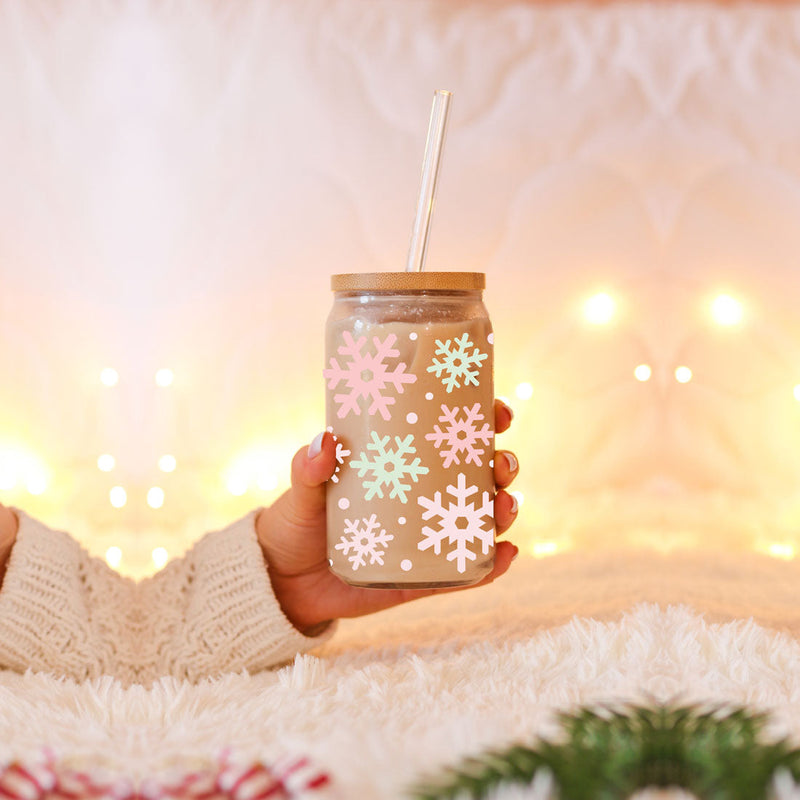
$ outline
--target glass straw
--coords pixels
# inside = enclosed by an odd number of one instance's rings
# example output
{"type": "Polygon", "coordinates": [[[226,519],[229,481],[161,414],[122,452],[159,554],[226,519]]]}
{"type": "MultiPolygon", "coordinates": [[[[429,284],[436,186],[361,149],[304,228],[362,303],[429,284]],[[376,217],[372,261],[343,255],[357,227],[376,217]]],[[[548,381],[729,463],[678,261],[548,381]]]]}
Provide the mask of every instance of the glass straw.
{"type": "Polygon", "coordinates": [[[420,191],[409,250],[406,271],[422,271],[424,268],[436,187],[444,142],[449,106],[452,96],[451,92],[444,90],[436,90],[434,97],[426,143],[422,172],[420,191]]]}

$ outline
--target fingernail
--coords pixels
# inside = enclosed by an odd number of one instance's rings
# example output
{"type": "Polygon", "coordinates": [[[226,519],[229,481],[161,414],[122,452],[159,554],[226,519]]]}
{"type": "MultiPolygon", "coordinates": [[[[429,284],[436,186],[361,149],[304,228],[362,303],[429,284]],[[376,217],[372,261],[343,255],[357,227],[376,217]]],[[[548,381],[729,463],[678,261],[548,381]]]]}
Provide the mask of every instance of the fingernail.
{"type": "Polygon", "coordinates": [[[500,401],[504,407],[509,413],[511,421],[514,417],[514,412],[512,408],[506,403],[502,400],[500,400],[500,401]]]}
{"type": "Polygon", "coordinates": [[[517,558],[519,554],[519,548],[516,548],[514,554],[512,555],[511,562],[512,562],[517,559],[517,558]]]}
{"type": "Polygon", "coordinates": [[[513,494],[511,494],[512,499],[512,503],[510,511],[512,514],[516,514],[518,510],[519,505],[517,497],[513,494]]]}
{"type": "Polygon", "coordinates": [[[308,448],[308,458],[312,459],[319,455],[322,449],[322,445],[325,432],[325,430],[316,436],[311,443],[308,448]]]}
{"type": "Polygon", "coordinates": [[[514,454],[510,452],[505,452],[504,454],[507,461],[508,467],[512,473],[517,471],[519,466],[518,462],[514,454]]]}

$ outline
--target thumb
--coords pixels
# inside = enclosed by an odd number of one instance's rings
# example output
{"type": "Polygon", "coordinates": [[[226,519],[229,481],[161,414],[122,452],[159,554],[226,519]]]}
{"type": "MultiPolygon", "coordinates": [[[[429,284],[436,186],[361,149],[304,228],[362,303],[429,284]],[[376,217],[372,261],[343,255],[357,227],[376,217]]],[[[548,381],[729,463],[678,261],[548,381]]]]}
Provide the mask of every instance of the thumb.
{"type": "Polygon", "coordinates": [[[291,488],[282,494],[272,505],[261,512],[257,520],[257,531],[259,540],[269,563],[280,570],[290,572],[303,567],[324,557],[326,544],[325,537],[326,482],[334,472],[336,461],[334,436],[328,432],[323,432],[316,437],[308,447],[299,449],[293,459],[291,469],[291,488]]]}
{"type": "Polygon", "coordinates": [[[297,522],[307,521],[315,518],[325,511],[325,503],[326,493],[325,484],[335,471],[335,443],[333,435],[325,430],[317,436],[308,447],[299,449],[293,458],[291,470],[291,489],[286,495],[291,511],[297,522]]]}

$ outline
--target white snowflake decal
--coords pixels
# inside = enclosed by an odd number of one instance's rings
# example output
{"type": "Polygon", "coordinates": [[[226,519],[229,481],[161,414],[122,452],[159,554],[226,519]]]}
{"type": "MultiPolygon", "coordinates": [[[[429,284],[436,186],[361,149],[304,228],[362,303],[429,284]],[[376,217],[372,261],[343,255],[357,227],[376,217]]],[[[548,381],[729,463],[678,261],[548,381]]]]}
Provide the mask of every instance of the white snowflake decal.
{"type": "Polygon", "coordinates": [[[435,373],[436,377],[441,379],[448,393],[462,385],[459,381],[463,379],[463,385],[479,386],[478,375],[483,361],[488,358],[488,354],[482,352],[470,341],[468,333],[464,333],[461,337],[446,341],[436,340],[437,347],[432,363],[426,371],[435,373]],[[470,347],[475,347],[470,354],[470,347]],[[443,356],[440,361],[436,356],[443,356]]]}
{"type": "Polygon", "coordinates": [[[340,537],[339,541],[334,547],[348,557],[354,572],[361,566],[366,566],[368,556],[370,564],[384,564],[383,559],[386,550],[378,549],[386,546],[395,537],[382,529],[376,515],[372,514],[368,519],[364,518],[353,520],[345,519],[344,535],[340,537]]]}
{"type": "Polygon", "coordinates": [[[340,441],[334,435],[334,440],[336,444],[335,451],[336,464],[334,473],[331,477],[331,481],[334,483],[338,483],[340,479],[339,475],[341,468],[345,462],[345,458],[351,454],[351,451],[346,449],[340,441]]]}
{"type": "Polygon", "coordinates": [[[365,499],[369,500],[376,496],[382,499],[384,486],[390,487],[390,499],[399,498],[403,504],[407,502],[406,492],[410,490],[410,484],[402,481],[407,476],[417,483],[419,475],[428,473],[428,468],[421,465],[419,456],[409,463],[405,459],[416,452],[413,442],[414,438],[412,433],[402,439],[398,436],[394,436],[396,451],[387,446],[391,437],[388,435],[381,437],[373,430],[371,436],[372,441],[367,444],[367,449],[375,453],[374,459],[370,460],[367,454],[362,451],[358,460],[351,460],[350,466],[357,469],[359,478],[370,472],[375,476],[361,483],[366,490],[365,499]]]}
{"type": "Polygon", "coordinates": [[[439,425],[434,425],[434,432],[426,435],[426,440],[433,442],[443,459],[443,466],[448,469],[453,463],[461,464],[459,453],[464,453],[466,457],[465,462],[481,466],[484,449],[479,444],[488,445],[494,434],[486,422],[478,430],[477,423],[484,419],[484,415],[480,412],[480,403],[475,403],[471,408],[466,406],[449,408],[446,404],[441,405],[442,414],[437,420],[447,426],[442,430],[439,425]],[[465,415],[463,419],[458,419],[461,412],[465,415]]]}
{"type": "Polygon", "coordinates": [[[438,531],[424,525],[422,533],[425,538],[418,544],[418,549],[423,551],[432,547],[435,554],[440,554],[443,541],[447,539],[448,543],[455,546],[448,552],[447,561],[456,561],[458,573],[466,572],[466,562],[476,560],[476,554],[469,547],[476,539],[480,541],[482,554],[487,555],[494,544],[493,503],[489,491],[482,492],[480,502],[468,502],[468,498],[478,492],[477,486],[466,486],[466,475],[459,473],[456,486],[448,485],[446,491],[455,498],[455,502],[449,501],[446,507],[442,501],[441,492],[435,492],[433,499],[418,497],[418,503],[427,509],[422,516],[425,521],[435,516],[440,517],[438,531]],[[489,529],[484,528],[484,518],[488,518],[489,529]]]}
{"type": "Polygon", "coordinates": [[[391,418],[389,406],[395,404],[395,398],[384,393],[389,385],[397,392],[402,394],[404,385],[416,382],[416,376],[406,372],[407,365],[401,361],[390,371],[386,359],[397,358],[400,352],[393,347],[397,337],[390,333],[382,342],[378,336],[372,337],[374,353],[362,352],[366,342],[366,337],[359,337],[356,341],[348,330],[343,333],[344,344],[338,347],[337,354],[350,358],[340,366],[336,358],[330,358],[330,368],[323,370],[324,377],[328,379],[328,389],[335,389],[343,380],[346,391],[334,395],[334,401],[339,404],[337,416],[344,419],[351,410],[355,415],[361,415],[361,408],[358,402],[360,398],[368,398],[372,401],[367,410],[368,415],[379,413],[385,421],[391,418]]]}

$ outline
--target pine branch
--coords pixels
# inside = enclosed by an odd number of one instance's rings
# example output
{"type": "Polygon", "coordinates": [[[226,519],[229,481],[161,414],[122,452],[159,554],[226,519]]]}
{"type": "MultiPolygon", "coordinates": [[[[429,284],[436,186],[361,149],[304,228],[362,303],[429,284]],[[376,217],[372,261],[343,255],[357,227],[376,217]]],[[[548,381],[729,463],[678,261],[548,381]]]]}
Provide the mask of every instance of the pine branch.
{"type": "Polygon", "coordinates": [[[439,778],[414,788],[411,795],[418,800],[453,800],[458,797],[479,800],[503,783],[529,784],[540,769],[549,770],[561,800],[619,800],[647,787],[680,787],[705,800],[756,800],[766,798],[776,770],[785,768],[795,780],[800,779],[800,750],[793,749],[787,739],[765,742],[763,733],[768,717],[744,707],[659,706],[584,707],[559,717],[563,735],[556,741],[541,739],[529,745],[519,744],[504,750],[493,750],[444,771],[439,778]]]}

